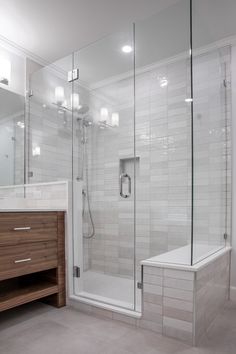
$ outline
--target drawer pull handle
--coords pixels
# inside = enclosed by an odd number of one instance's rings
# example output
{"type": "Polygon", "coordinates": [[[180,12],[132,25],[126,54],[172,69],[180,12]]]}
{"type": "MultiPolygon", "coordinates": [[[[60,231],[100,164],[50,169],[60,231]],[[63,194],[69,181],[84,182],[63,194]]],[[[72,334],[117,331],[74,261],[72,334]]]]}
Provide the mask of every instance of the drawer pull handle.
{"type": "Polygon", "coordinates": [[[27,258],[25,259],[15,260],[14,262],[15,264],[20,263],[27,262],[31,261],[31,258],[27,258]]]}
{"type": "Polygon", "coordinates": [[[16,231],[29,230],[32,228],[30,227],[16,227],[12,230],[16,231]]]}

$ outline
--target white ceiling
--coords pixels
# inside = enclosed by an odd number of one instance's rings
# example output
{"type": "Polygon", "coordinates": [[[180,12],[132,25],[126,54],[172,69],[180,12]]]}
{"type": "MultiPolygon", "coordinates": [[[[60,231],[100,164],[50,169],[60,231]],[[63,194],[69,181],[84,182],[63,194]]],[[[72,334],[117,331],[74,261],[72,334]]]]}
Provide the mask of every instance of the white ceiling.
{"type": "MultiPolygon", "coordinates": [[[[135,68],[143,68],[183,53],[189,53],[190,45],[190,0],[177,0],[170,2],[166,2],[164,7],[159,5],[159,11],[155,11],[152,15],[145,19],[135,21],[135,68]]],[[[132,73],[134,66],[134,61],[133,53],[125,54],[120,50],[124,44],[131,44],[133,47],[133,37],[132,24],[127,26],[122,25],[122,31],[115,32],[75,53],[73,65],[80,69],[80,79],[90,85],[96,84],[102,81],[113,77],[122,75],[128,72],[132,73]]],[[[235,19],[236,7],[236,0],[193,0],[193,49],[201,48],[224,39],[231,36],[236,35],[236,23],[235,19]]],[[[66,71],[71,70],[72,62],[72,56],[67,56],[56,62],[56,65],[66,71]]]]}
{"type": "MultiPolygon", "coordinates": [[[[54,62],[66,72],[72,68],[72,58],[71,53],[84,48],[75,54],[73,66],[80,68],[80,76],[81,80],[90,84],[118,75],[128,72],[133,69],[133,54],[126,55],[120,51],[123,44],[132,44],[133,39],[132,28],[132,21],[136,23],[135,27],[136,67],[143,67],[189,50],[190,28],[190,0],[0,0],[0,34],[49,62],[54,62]]],[[[220,40],[228,36],[236,35],[236,23],[235,19],[236,7],[236,0],[193,0],[193,47],[198,48],[220,40]]]]}
{"type": "Polygon", "coordinates": [[[121,30],[127,24],[137,20],[145,18],[177,1],[178,0],[0,0],[0,12],[1,16],[0,27],[0,35],[39,56],[47,61],[52,62],[108,34],[121,30]]]}

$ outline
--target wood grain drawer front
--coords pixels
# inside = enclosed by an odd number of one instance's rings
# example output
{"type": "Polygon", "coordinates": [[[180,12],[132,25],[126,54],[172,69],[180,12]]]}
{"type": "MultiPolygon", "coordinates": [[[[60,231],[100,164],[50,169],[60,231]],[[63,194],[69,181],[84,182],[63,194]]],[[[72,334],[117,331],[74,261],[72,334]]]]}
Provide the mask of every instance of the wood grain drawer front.
{"type": "Polygon", "coordinates": [[[57,213],[53,212],[48,212],[42,213],[37,212],[25,213],[18,212],[16,213],[0,213],[0,246],[13,245],[30,242],[30,243],[35,242],[53,240],[57,240],[57,213]]]}
{"type": "Polygon", "coordinates": [[[57,241],[49,241],[47,242],[29,243],[12,247],[13,246],[8,246],[0,247],[0,280],[2,280],[27,274],[57,267],[57,241]]]}

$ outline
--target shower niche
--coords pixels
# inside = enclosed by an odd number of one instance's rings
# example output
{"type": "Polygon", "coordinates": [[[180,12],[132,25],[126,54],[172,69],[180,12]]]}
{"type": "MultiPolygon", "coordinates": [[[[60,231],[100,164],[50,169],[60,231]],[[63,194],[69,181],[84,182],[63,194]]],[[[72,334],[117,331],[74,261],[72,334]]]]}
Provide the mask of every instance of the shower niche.
{"type": "MultiPolygon", "coordinates": [[[[126,157],[124,158],[120,158],[119,163],[119,172],[120,190],[120,194],[122,193],[124,198],[125,197],[127,196],[132,198],[133,195],[134,197],[134,178],[137,178],[139,174],[140,158],[141,157],[126,157]]],[[[122,195],[119,196],[122,198],[122,195]]]]}

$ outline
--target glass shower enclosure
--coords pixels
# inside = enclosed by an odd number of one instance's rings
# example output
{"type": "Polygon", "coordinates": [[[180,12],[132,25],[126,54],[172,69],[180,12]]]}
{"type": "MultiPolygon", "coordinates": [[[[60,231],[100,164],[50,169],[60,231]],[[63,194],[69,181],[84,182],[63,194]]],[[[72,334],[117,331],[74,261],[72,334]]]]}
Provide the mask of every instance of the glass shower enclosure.
{"type": "Polygon", "coordinates": [[[147,20],[138,22],[124,28],[122,32],[111,35],[60,60],[32,75],[30,85],[33,93],[29,100],[28,149],[28,182],[51,182],[57,180],[69,180],[72,184],[72,206],[73,241],[71,246],[74,265],[73,294],[83,302],[110,305],[133,311],[141,311],[141,261],[154,256],[162,256],[161,261],[191,266],[224,247],[230,230],[230,89],[227,84],[230,80],[230,46],[219,44],[214,46],[200,30],[198,11],[190,0],[178,0],[147,20]]]}
{"type": "MultiPolygon", "coordinates": [[[[80,277],[75,279],[75,292],[80,298],[97,301],[137,311],[141,311],[141,260],[160,254],[191,243],[191,103],[184,101],[191,97],[190,24],[190,1],[182,1],[175,5],[145,21],[135,24],[124,31],[107,37],[79,51],[74,54],[74,67],[79,69],[79,81],[74,83],[74,91],[75,99],[79,106],[77,110],[78,118],[76,122],[74,143],[79,154],[74,160],[74,205],[75,215],[74,260],[80,271],[80,277]],[[176,22],[170,28],[169,24],[174,17],[176,22]],[[83,216],[78,221],[78,214],[83,216]]],[[[191,249],[185,262],[191,262],[191,249]]]]}

